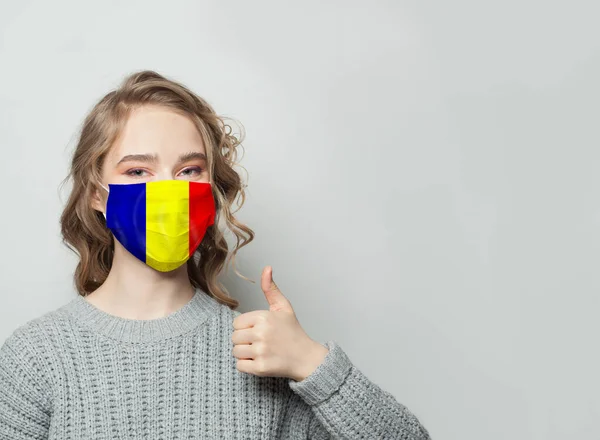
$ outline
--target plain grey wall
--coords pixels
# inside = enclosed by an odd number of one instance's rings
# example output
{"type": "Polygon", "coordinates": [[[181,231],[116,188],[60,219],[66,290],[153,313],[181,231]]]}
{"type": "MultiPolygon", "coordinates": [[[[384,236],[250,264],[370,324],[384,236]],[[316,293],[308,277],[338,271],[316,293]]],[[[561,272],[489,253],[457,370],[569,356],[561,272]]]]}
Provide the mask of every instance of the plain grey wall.
{"type": "MultiPolygon", "coordinates": [[[[452,1],[419,2],[367,1],[294,2],[256,1],[87,2],[1,1],[0,6],[0,125],[3,251],[0,255],[0,341],[22,323],[63,304],[75,296],[71,277],[76,259],[60,244],[58,220],[63,204],[58,194],[81,121],[94,103],[131,71],[149,67],[186,84],[214,105],[219,113],[239,119],[247,131],[243,164],[249,172],[248,199],[238,217],[257,232],[256,240],[237,256],[239,271],[258,281],[263,266],[273,264],[275,281],[291,301],[308,333],[316,340],[336,339],[362,371],[409,407],[437,439],[529,439],[600,438],[600,356],[597,348],[599,297],[598,259],[599,241],[599,118],[600,38],[597,2],[510,0],[500,2],[452,1]]],[[[252,285],[230,273],[224,280],[245,311],[267,306],[259,284],[252,285]]]]}

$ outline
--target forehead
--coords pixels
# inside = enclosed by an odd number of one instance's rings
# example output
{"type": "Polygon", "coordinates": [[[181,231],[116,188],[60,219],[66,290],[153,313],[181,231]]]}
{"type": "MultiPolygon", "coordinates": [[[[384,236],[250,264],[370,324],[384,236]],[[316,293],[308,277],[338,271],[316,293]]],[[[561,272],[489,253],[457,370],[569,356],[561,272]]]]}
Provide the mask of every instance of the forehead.
{"type": "Polygon", "coordinates": [[[205,153],[205,148],[200,134],[194,123],[190,118],[165,107],[153,105],[147,105],[134,109],[131,113],[121,133],[111,149],[109,156],[116,158],[129,154],[155,154],[162,160],[177,156],[183,153],[194,151],[205,153]]]}

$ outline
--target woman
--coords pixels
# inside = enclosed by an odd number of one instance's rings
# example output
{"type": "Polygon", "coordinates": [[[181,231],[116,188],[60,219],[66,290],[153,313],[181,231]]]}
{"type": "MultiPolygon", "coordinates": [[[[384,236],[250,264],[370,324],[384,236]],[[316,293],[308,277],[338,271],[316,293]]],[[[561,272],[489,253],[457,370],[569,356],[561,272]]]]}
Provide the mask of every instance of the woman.
{"type": "Polygon", "coordinates": [[[11,334],[0,350],[0,439],[188,439],[205,438],[238,439],[278,438],[289,439],[428,439],[430,435],[411,412],[357,369],[335,340],[321,344],[309,338],[299,324],[291,305],[272,280],[272,267],[265,268],[260,282],[270,308],[243,314],[233,310],[239,305],[217,281],[229,253],[219,220],[237,236],[237,245],[231,256],[253,239],[255,233],[232,216],[232,204],[239,195],[244,203],[244,186],[234,167],[240,142],[209,104],[182,85],[151,71],[143,71],[130,75],[117,90],[110,92],[95,106],[85,120],[71,166],[72,191],[61,218],[63,241],[80,256],[74,279],[79,295],[68,303],[22,325],[11,334]]]}

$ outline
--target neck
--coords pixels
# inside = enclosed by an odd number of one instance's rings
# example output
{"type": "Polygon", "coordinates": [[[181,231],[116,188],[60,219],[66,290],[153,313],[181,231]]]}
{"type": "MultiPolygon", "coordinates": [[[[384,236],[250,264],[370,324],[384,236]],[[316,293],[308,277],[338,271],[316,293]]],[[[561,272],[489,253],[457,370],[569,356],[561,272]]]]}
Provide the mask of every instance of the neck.
{"type": "Polygon", "coordinates": [[[115,240],[115,250],[111,269],[105,281],[97,290],[85,297],[89,302],[108,313],[121,317],[131,319],[155,319],[163,317],[175,311],[187,303],[195,293],[187,272],[187,263],[171,272],[160,272],[155,270],[137,259],[115,240]]]}

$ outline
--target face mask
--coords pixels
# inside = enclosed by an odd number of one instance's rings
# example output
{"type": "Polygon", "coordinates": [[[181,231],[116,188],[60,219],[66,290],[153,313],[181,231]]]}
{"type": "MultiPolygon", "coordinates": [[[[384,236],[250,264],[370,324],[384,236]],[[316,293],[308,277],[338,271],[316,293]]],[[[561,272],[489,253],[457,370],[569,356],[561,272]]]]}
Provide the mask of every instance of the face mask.
{"type": "Polygon", "coordinates": [[[140,260],[156,270],[163,272],[171,271],[183,265],[193,254],[201,242],[208,227],[214,224],[215,216],[215,204],[210,183],[175,180],[162,180],[149,182],[130,184],[109,184],[109,188],[104,188],[109,192],[105,215],[107,227],[111,230],[117,240],[132,254],[140,260]]]}

